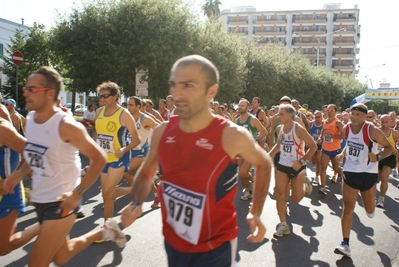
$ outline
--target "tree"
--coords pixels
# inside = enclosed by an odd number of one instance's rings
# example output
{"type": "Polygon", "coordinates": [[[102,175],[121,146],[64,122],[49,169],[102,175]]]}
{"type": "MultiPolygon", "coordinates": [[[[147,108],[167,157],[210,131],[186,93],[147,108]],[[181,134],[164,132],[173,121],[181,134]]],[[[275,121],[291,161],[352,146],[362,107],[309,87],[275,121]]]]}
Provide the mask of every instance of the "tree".
{"type": "Polygon", "coordinates": [[[4,96],[18,100],[18,107],[25,107],[25,102],[20,89],[24,86],[29,75],[41,66],[51,66],[51,52],[48,48],[47,41],[48,43],[48,34],[45,30],[44,25],[34,23],[34,27],[29,27],[26,33],[21,29],[17,29],[13,39],[11,37],[11,44],[6,49],[6,53],[10,55],[9,57],[4,57],[5,64],[4,62],[3,72],[8,78],[7,82],[2,87],[1,91],[4,96]],[[16,95],[16,66],[13,62],[11,56],[14,51],[20,51],[24,56],[24,63],[18,67],[18,98],[16,95]]]}
{"type": "Polygon", "coordinates": [[[217,19],[217,18],[220,14],[220,10],[219,6],[222,5],[221,1],[217,0],[206,0],[204,5],[202,6],[203,14],[207,16],[210,19],[217,19]]]}
{"type": "Polygon", "coordinates": [[[98,0],[90,3],[86,3],[82,10],[75,9],[69,17],[61,18],[52,32],[51,46],[54,50],[55,54],[59,55],[63,65],[67,71],[66,75],[71,79],[73,87],[80,91],[94,91],[97,85],[108,80],[114,81],[123,87],[125,95],[135,95],[135,69],[148,69],[149,73],[148,81],[149,85],[149,93],[151,98],[164,97],[168,94],[168,85],[169,71],[175,60],[189,52],[193,37],[193,28],[197,25],[187,7],[177,0],[134,0],[106,1],[98,0]]]}

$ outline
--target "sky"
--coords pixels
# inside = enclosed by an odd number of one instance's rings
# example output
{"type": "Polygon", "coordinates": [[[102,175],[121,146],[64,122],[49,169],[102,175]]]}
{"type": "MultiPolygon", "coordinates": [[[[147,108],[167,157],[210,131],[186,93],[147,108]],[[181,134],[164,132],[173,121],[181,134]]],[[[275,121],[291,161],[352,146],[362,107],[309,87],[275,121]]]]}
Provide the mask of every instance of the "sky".
{"type": "MultiPolygon", "coordinates": [[[[334,1],[306,0],[280,0],[276,1],[258,0],[220,0],[222,4],[221,10],[230,8],[234,6],[253,6],[259,11],[300,10],[309,10],[322,9],[325,3],[341,3],[341,8],[353,8],[357,4],[360,10],[359,21],[361,28],[360,51],[359,56],[359,73],[356,78],[361,82],[368,82],[369,86],[373,85],[373,88],[378,88],[380,82],[389,82],[393,88],[399,88],[399,74],[397,70],[399,65],[399,34],[396,33],[396,16],[397,10],[394,5],[392,0],[384,0],[374,1],[368,0],[356,1],[348,0],[334,1]]],[[[35,21],[44,24],[48,28],[54,25],[54,21],[57,16],[55,10],[68,14],[72,8],[81,2],[80,0],[0,0],[0,18],[20,23],[22,18],[24,18],[24,24],[31,27],[35,21]]],[[[184,0],[200,13],[201,6],[206,0],[184,0]]]]}

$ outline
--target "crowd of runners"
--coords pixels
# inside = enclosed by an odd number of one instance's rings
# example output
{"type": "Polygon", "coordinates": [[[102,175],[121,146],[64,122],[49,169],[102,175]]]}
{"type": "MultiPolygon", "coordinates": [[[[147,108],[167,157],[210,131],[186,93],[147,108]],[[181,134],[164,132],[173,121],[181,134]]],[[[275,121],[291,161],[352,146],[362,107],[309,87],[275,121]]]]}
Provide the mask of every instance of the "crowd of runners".
{"type": "Polygon", "coordinates": [[[219,85],[218,69],[204,57],[193,55],[179,59],[172,67],[169,82],[170,94],[156,103],[148,99],[129,97],[127,102],[119,104],[120,98],[119,85],[109,81],[98,85],[99,108],[90,105],[84,116],[84,121],[90,132],[59,104],[59,93],[63,86],[62,78],[57,71],[49,67],[42,67],[29,76],[23,90],[28,113],[26,118],[17,112],[15,99],[7,99],[0,107],[0,250],[0,255],[5,255],[36,238],[29,255],[29,266],[47,266],[52,262],[60,266],[91,244],[112,241],[122,248],[127,241],[122,229],[132,224],[142,213],[142,205],[151,190],[154,198],[151,208],[162,208],[162,226],[169,266],[234,266],[237,246],[237,224],[234,203],[238,181],[244,186],[241,201],[248,201],[247,221],[252,234],[247,237],[250,242],[263,242],[266,229],[260,218],[269,188],[272,173],[274,172],[276,207],[279,218],[273,237],[278,238],[290,234],[286,204],[289,197],[296,204],[315,190],[322,197],[329,193],[327,182],[342,183],[343,210],[341,219],[342,239],[333,252],[350,257],[349,237],[356,200],[360,192],[367,215],[372,219],[375,207],[385,208],[384,198],[387,192],[389,175],[397,176],[399,132],[396,113],[378,114],[359,103],[340,112],[334,103],[311,108],[287,96],[282,96],[278,103],[269,109],[262,109],[262,100],[257,96],[250,101],[243,98],[227,103],[216,102],[219,85]],[[76,219],[85,216],[80,199],[99,176],[104,207],[102,228],[69,240],[69,233],[76,219]],[[25,211],[26,195],[22,180],[26,175],[33,181],[28,201],[36,207],[38,223],[16,233],[18,214],[25,211]],[[114,199],[130,194],[130,201],[122,211],[120,224],[115,220],[114,199]],[[82,168],[79,152],[89,159],[90,165],[82,168]],[[315,168],[315,177],[307,177],[306,168],[312,164],[315,168]],[[129,187],[119,186],[123,178],[129,183],[129,187]],[[330,165],[335,174],[328,177],[327,170],[330,165]]]}

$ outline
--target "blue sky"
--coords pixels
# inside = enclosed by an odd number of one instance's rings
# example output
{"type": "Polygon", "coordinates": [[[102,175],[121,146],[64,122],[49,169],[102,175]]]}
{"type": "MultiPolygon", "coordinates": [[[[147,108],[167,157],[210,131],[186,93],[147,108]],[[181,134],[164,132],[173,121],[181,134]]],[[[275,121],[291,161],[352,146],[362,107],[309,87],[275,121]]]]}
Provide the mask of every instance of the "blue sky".
{"type": "MultiPolygon", "coordinates": [[[[340,8],[353,8],[356,3],[360,10],[361,37],[360,46],[360,66],[358,78],[362,83],[366,81],[366,74],[371,80],[375,88],[378,87],[379,82],[385,81],[391,83],[391,87],[399,88],[399,76],[397,73],[399,58],[399,36],[394,30],[397,22],[396,17],[397,10],[393,5],[393,1],[388,0],[372,1],[352,1],[342,0],[337,2],[342,4],[340,8]]],[[[74,2],[80,3],[81,0],[0,0],[0,18],[6,19],[15,22],[20,22],[23,17],[25,21],[25,25],[31,26],[36,21],[45,24],[49,29],[53,24],[53,22],[56,17],[55,9],[57,9],[62,13],[68,13],[74,5],[74,2]]],[[[243,1],[235,0],[221,0],[222,4],[222,9],[227,9],[233,6],[242,6],[251,5],[259,11],[295,10],[318,9],[322,9],[324,3],[332,3],[318,0],[303,0],[299,1],[287,0],[270,1],[262,0],[247,0],[243,1]]],[[[186,0],[195,9],[199,11],[204,0],[186,0]]]]}

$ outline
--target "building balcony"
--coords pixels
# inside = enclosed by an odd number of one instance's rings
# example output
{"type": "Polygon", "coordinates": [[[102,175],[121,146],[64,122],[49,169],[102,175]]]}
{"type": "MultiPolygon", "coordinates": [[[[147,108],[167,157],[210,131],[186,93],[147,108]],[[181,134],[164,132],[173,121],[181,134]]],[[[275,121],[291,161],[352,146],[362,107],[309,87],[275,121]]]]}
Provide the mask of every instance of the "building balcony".
{"type": "Polygon", "coordinates": [[[254,29],[253,33],[254,35],[259,36],[277,36],[286,35],[286,31],[282,31],[278,32],[274,31],[261,31],[257,30],[256,32],[254,29]]]}
{"type": "Polygon", "coordinates": [[[355,43],[354,41],[343,41],[337,40],[339,41],[333,41],[332,43],[333,47],[353,47],[355,43]]]}
{"type": "Polygon", "coordinates": [[[265,24],[269,25],[274,24],[272,25],[279,24],[286,24],[287,21],[285,20],[256,20],[258,21],[253,21],[253,24],[256,25],[261,25],[265,24]]]}
{"type": "Polygon", "coordinates": [[[351,17],[343,16],[340,16],[336,17],[332,20],[335,22],[352,22],[356,21],[356,17],[355,16],[351,17]]]}
{"type": "Polygon", "coordinates": [[[327,20],[327,18],[315,19],[307,19],[295,18],[297,19],[293,19],[293,23],[313,23],[311,24],[318,23],[325,23],[327,20]]]}
{"type": "Polygon", "coordinates": [[[228,25],[246,25],[248,24],[248,20],[241,20],[239,21],[232,21],[228,22],[228,25]]]}
{"type": "Polygon", "coordinates": [[[307,30],[295,29],[294,31],[293,29],[293,33],[295,32],[300,34],[301,35],[321,35],[326,34],[326,30],[321,30],[317,31],[313,30],[307,30]]]}
{"type": "Polygon", "coordinates": [[[333,53],[333,58],[349,59],[351,59],[355,57],[356,56],[352,53],[349,54],[345,53],[333,53]]]}
{"type": "Polygon", "coordinates": [[[351,70],[352,72],[353,66],[354,65],[333,65],[332,68],[338,70],[346,71],[351,70]]]}
{"type": "Polygon", "coordinates": [[[325,46],[325,42],[322,42],[318,43],[317,40],[314,40],[310,41],[292,41],[292,45],[297,46],[304,46],[309,47],[307,46],[318,47],[323,47],[325,46]]]}

